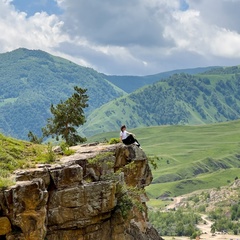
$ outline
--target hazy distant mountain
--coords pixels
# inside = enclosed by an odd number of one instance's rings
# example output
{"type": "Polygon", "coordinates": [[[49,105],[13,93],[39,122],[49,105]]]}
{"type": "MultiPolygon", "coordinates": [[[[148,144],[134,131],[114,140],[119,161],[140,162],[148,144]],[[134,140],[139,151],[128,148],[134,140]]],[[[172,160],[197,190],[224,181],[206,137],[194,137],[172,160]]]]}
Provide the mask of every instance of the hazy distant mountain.
{"type": "Polygon", "coordinates": [[[206,71],[221,68],[219,67],[205,67],[203,68],[183,69],[176,70],[164,72],[152,75],[142,76],[114,76],[104,75],[104,77],[115,85],[122,89],[128,93],[130,93],[146,85],[149,85],[154,83],[158,81],[171,76],[175,74],[180,73],[196,74],[206,72],[206,71]]]}

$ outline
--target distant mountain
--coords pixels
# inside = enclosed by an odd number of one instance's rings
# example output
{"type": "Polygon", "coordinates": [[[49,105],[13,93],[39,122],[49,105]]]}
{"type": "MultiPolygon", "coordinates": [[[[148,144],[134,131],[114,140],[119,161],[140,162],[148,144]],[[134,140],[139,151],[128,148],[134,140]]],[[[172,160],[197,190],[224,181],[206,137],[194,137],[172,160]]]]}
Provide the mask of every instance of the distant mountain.
{"type": "Polygon", "coordinates": [[[143,126],[164,125],[171,125],[202,124],[227,121],[240,118],[240,67],[232,67],[230,68],[222,68],[218,70],[196,75],[183,74],[176,74],[166,79],[160,81],[156,83],[140,89],[128,95],[119,98],[104,105],[90,114],[85,125],[80,128],[80,132],[87,136],[91,136],[97,133],[119,130],[120,125],[125,124],[130,128],[134,128],[143,126]]]}
{"type": "Polygon", "coordinates": [[[183,69],[176,70],[164,72],[152,75],[142,76],[124,76],[104,75],[104,79],[105,78],[115,85],[122,89],[128,93],[134,92],[136,90],[146,85],[149,85],[178,73],[196,74],[205,72],[220,68],[222,67],[203,67],[203,68],[183,69]]]}
{"type": "Polygon", "coordinates": [[[105,79],[103,75],[92,69],[80,66],[62,58],[56,57],[39,50],[28,50],[22,48],[11,52],[0,54],[0,132],[21,139],[27,139],[27,134],[30,130],[40,135],[41,129],[46,123],[46,119],[50,117],[49,111],[51,103],[56,104],[70,97],[73,92],[73,87],[76,85],[80,87],[88,89],[87,93],[89,96],[89,107],[86,111],[87,113],[116,98],[126,93],[105,79]]]}

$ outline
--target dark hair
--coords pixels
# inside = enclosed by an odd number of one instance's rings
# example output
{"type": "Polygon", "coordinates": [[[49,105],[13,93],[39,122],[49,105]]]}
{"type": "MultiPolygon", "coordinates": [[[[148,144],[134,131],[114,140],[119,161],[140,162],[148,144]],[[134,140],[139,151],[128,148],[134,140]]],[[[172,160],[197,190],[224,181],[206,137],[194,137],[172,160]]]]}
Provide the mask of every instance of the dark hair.
{"type": "Polygon", "coordinates": [[[121,130],[122,132],[124,127],[125,128],[127,127],[124,125],[121,126],[121,130]]]}

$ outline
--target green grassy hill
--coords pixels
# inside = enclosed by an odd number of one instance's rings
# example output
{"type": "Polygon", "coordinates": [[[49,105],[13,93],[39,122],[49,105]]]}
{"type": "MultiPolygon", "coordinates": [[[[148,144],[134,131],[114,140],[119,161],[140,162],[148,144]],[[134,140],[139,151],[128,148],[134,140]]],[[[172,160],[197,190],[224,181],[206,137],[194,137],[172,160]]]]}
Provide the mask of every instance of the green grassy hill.
{"type": "Polygon", "coordinates": [[[27,135],[30,130],[41,136],[41,129],[46,123],[46,119],[50,117],[50,105],[59,103],[61,99],[63,101],[72,95],[74,86],[77,86],[88,89],[87,93],[89,96],[89,108],[85,111],[87,113],[114,99],[126,93],[102,77],[103,75],[90,68],[82,67],[65,59],[53,56],[45,52],[38,50],[17,49],[11,52],[0,54],[0,126],[0,132],[13,137],[21,139],[27,139],[27,135]]]}
{"type": "Polygon", "coordinates": [[[29,50],[21,48],[11,52],[0,54],[0,132],[8,136],[26,140],[29,130],[38,136],[42,135],[41,128],[46,125],[46,121],[50,116],[50,104],[56,104],[72,95],[74,85],[88,89],[89,105],[85,112],[87,116],[87,123],[79,129],[80,134],[90,136],[102,132],[117,130],[122,123],[131,128],[159,125],[194,124],[204,124],[237,119],[240,115],[240,70],[238,66],[225,68],[216,67],[176,70],[149,76],[107,76],[92,69],[80,66],[62,58],[56,57],[39,50],[29,50]],[[185,72],[198,75],[189,75],[182,73],[171,75],[179,72],[185,72]],[[136,88],[144,87],[133,92],[136,88]],[[201,73],[206,69],[208,73],[201,73]],[[144,85],[156,82],[148,86],[144,85]]]}
{"type": "Polygon", "coordinates": [[[240,118],[240,67],[235,68],[229,68],[221,69],[218,74],[211,73],[195,75],[181,74],[177,74],[153,84],[140,89],[130,94],[114,100],[97,109],[88,116],[86,124],[80,128],[80,132],[84,135],[89,136],[99,133],[118,129],[121,124],[126,124],[129,128],[133,128],[145,126],[164,125],[189,125],[204,124],[234,120],[240,118]],[[238,72],[236,75],[236,68],[238,72]]]}
{"type": "MultiPolygon", "coordinates": [[[[158,168],[153,171],[154,178],[152,183],[147,189],[149,196],[154,199],[159,198],[163,195],[173,197],[194,191],[200,189],[205,189],[227,185],[228,183],[233,181],[236,177],[240,178],[240,120],[221,123],[196,126],[162,126],[128,129],[135,133],[137,138],[140,142],[144,150],[148,156],[156,156],[160,159],[157,162],[158,168]]],[[[119,137],[119,132],[111,132],[104,134],[100,134],[90,138],[89,141],[101,141],[112,138],[119,137]]]]}

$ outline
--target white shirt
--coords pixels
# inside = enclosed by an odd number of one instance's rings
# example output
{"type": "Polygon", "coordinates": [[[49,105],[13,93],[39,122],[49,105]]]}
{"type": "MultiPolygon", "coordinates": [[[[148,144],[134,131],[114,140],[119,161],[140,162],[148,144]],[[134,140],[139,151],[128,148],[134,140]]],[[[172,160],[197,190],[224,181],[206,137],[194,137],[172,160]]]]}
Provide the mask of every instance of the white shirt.
{"type": "Polygon", "coordinates": [[[127,138],[128,137],[128,133],[125,129],[125,131],[121,132],[123,131],[120,131],[120,136],[122,139],[123,140],[127,138]]]}

